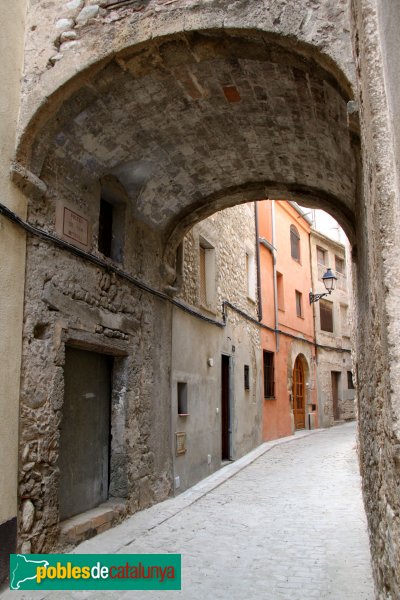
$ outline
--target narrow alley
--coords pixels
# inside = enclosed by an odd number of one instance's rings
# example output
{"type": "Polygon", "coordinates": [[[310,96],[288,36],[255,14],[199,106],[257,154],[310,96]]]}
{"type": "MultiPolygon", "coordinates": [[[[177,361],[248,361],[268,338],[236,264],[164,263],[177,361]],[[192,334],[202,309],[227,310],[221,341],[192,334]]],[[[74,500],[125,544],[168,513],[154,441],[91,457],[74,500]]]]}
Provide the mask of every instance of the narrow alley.
{"type": "Polygon", "coordinates": [[[309,600],[316,598],[327,600],[368,600],[374,598],[366,523],[362,501],[356,451],[355,424],[351,423],[325,430],[298,433],[295,437],[268,443],[177,497],[137,514],[119,526],[82,544],[74,550],[78,553],[182,553],[182,592],[49,592],[45,595],[32,592],[5,592],[4,598],[98,599],[113,598],[153,600],[157,598],[211,599],[309,600]]]}

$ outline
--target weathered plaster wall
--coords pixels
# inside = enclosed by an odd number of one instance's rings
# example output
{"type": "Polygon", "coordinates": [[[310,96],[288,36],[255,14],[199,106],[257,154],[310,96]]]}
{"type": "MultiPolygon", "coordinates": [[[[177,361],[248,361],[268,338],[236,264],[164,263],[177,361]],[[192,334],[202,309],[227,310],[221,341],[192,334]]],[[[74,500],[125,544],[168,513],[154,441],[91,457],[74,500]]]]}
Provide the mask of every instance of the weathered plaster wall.
{"type": "MultiPolygon", "coordinates": [[[[3,292],[0,303],[0,416],[0,488],[1,492],[0,515],[0,586],[4,578],[8,576],[7,553],[15,551],[17,503],[17,479],[18,452],[17,447],[18,431],[19,389],[22,322],[23,310],[23,293],[25,254],[25,239],[21,231],[0,216],[0,288],[3,292]]],[[[10,182],[9,173],[15,148],[16,132],[20,102],[20,82],[23,65],[23,44],[25,29],[25,16],[26,4],[25,0],[16,0],[7,8],[2,17],[3,31],[0,40],[0,78],[1,82],[0,107],[0,185],[1,193],[0,202],[24,217],[26,200],[22,193],[10,182]]]]}
{"type": "MultiPolygon", "coordinates": [[[[173,432],[185,432],[187,436],[187,454],[175,457],[175,475],[180,477],[180,492],[221,466],[221,353],[231,357],[231,421],[232,425],[231,458],[237,459],[261,443],[261,351],[258,327],[228,308],[227,327],[221,328],[207,324],[176,310],[173,315],[172,372],[171,383],[173,432]],[[177,382],[186,382],[188,386],[188,416],[177,415],[177,382]],[[250,390],[244,390],[244,365],[250,366],[250,390]],[[213,366],[208,365],[208,359],[213,359],[213,366]]],[[[248,290],[246,274],[246,252],[253,255],[252,259],[255,267],[255,225],[253,204],[246,204],[219,212],[198,224],[184,239],[184,268],[180,300],[221,321],[223,300],[227,300],[253,318],[257,318],[256,289],[256,277],[251,281],[254,289],[248,290]],[[199,240],[204,240],[213,245],[215,254],[215,301],[207,308],[201,304],[199,294],[199,240]]]]}
{"type": "Polygon", "coordinates": [[[319,420],[321,427],[332,426],[334,421],[331,371],[340,372],[339,405],[339,416],[341,420],[355,418],[355,391],[348,388],[347,372],[352,370],[351,345],[351,339],[353,327],[352,308],[350,301],[352,294],[351,283],[347,268],[345,246],[312,229],[310,238],[313,293],[322,293],[327,292],[321,278],[327,267],[331,268],[338,278],[334,292],[327,299],[332,304],[333,322],[333,333],[321,330],[319,302],[313,303],[316,343],[325,346],[329,346],[332,350],[317,349],[317,373],[318,401],[320,409],[319,420]],[[336,255],[344,261],[345,271],[344,275],[335,271],[335,259],[336,255]],[[318,264],[317,247],[326,251],[326,265],[318,264]],[[343,310],[348,311],[346,319],[343,310]],[[347,352],[340,351],[339,349],[347,350],[347,352]],[[338,351],[333,350],[338,347],[338,351]]]}
{"type": "MultiPolygon", "coordinates": [[[[267,330],[261,330],[263,349],[274,352],[275,380],[275,398],[263,400],[263,438],[268,440],[292,434],[294,430],[292,390],[294,364],[298,354],[303,355],[307,387],[305,414],[305,427],[309,427],[310,422],[308,414],[312,413],[312,419],[317,425],[317,411],[312,409],[312,405],[316,405],[316,386],[313,338],[314,327],[311,308],[307,298],[311,284],[309,241],[310,224],[292,205],[285,201],[274,202],[264,201],[259,206],[260,238],[276,248],[276,258],[277,270],[280,276],[279,291],[277,289],[278,317],[278,329],[294,336],[306,338],[310,343],[295,340],[282,334],[278,336],[267,330]],[[290,229],[293,224],[300,235],[300,261],[295,260],[291,255],[290,229]],[[295,291],[302,293],[302,316],[297,316],[295,291]],[[275,215],[275,240],[272,239],[272,229],[273,211],[275,215]]],[[[269,327],[275,328],[275,309],[273,283],[273,255],[269,249],[260,244],[261,258],[261,281],[263,304],[263,323],[269,327]]]]}
{"type": "Polygon", "coordinates": [[[384,73],[384,82],[390,119],[392,134],[393,149],[395,154],[395,159],[397,178],[397,185],[399,188],[400,158],[400,123],[398,117],[400,109],[400,75],[397,66],[397,61],[393,60],[393,56],[399,57],[400,53],[400,42],[398,34],[398,28],[400,21],[400,8],[399,4],[390,0],[380,0],[377,6],[378,12],[377,12],[384,73]]]}
{"type": "Polygon", "coordinates": [[[400,501],[399,486],[400,410],[399,397],[400,367],[399,322],[400,267],[398,259],[400,213],[395,161],[397,143],[397,125],[393,124],[389,108],[393,98],[388,98],[385,92],[397,83],[390,70],[384,70],[384,59],[398,64],[397,44],[390,45],[391,37],[383,39],[377,12],[378,6],[382,12],[381,17],[396,19],[397,13],[392,3],[393,12],[388,12],[390,4],[373,0],[353,0],[354,46],[359,87],[359,101],[361,122],[363,171],[362,184],[364,197],[358,204],[358,240],[357,289],[358,293],[356,338],[358,352],[357,363],[358,407],[360,434],[360,455],[364,495],[370,531],[374,573],[379,598],[393,600],[400,597],[400,501]]]}

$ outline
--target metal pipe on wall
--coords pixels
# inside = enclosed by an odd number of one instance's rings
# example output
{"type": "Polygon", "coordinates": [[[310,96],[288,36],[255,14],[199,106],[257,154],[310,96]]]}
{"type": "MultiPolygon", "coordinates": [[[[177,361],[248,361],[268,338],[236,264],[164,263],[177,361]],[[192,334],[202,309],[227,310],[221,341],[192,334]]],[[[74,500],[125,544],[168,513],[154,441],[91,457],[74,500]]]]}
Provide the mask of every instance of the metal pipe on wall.
{"type": "Polygon", "coordinates": [[[256,255],[257,277],[257,288],[258,310],[258,319],[261,323],[263,316],[262,300],[261,289],[261,284],[260,261],[259,233],[258,209],[257,200],[254,203],[255,227],[256,249],[256,255]]]}
{"type": "Polygon", "coordinates": [[[276,352],[279,352],[280,346],[280,342],[278,328],[279,330],[278,309],[277,281],[277,270],[276,266],[277,260],[277,253],[275,243],[276,233],[275,210],[275,200],[271,200],[271,240],[272,246],[273,268],[273,286],[274,298],[275,320],[276,352]]]}

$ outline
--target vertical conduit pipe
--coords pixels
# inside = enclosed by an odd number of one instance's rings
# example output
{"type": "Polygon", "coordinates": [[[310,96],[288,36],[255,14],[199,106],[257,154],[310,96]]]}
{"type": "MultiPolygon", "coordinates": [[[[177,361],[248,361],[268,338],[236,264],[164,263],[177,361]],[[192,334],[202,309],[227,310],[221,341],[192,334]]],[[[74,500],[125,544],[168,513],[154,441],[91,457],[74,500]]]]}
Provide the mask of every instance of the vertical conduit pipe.
{"type": "Polygon", "coordinates": [[[261,287],[260,259],[259,234],[258,208],[257,201],[256,200],[254,203],[255,227],[256,253],[257,280],[257,288],[258,310],[258,319],[261,323],[263,316],[262,300],[261,287]]]}
{"type": "Polygon", "coordinates": [[[274,298],[275,320],[276,352],[279,352],[280,346],[279,331],[278,308],[277,281],[277,270],[276,266],[277,260],[277,253],[275,243],[276,233],[275,210],[275,200],[271,200],[271,227],[272,237],[271,241],[272,245],[273,269],[273,282],[274,298]]]}

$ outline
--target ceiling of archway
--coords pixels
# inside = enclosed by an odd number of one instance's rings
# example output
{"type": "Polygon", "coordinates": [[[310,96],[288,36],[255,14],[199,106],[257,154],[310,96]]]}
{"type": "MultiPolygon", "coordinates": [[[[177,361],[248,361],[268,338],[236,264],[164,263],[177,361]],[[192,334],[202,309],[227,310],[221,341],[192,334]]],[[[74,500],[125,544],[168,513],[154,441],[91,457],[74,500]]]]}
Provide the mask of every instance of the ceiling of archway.
{"type": "Polygon", "coordinates": [[[79,189],[79,181],[98,181],[103,175],[114,174],[124,186],[135,214],[153,227],[162,230],[211,195],[228,188],[261,185],[318,191],[336,199],[344,206],[351,210],[354,196],[354,164],[347,122],[346,103],[348,99],[330,74],[322,69],[311,57],[300,56],[260,39],[240,40],[236,38],[191,35],[119,57],[69,99],[36,141],[32,166],[48,183],[66,181],[69,188],[79,189]]]}

